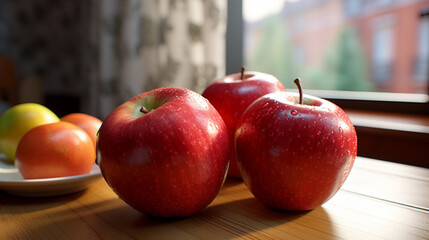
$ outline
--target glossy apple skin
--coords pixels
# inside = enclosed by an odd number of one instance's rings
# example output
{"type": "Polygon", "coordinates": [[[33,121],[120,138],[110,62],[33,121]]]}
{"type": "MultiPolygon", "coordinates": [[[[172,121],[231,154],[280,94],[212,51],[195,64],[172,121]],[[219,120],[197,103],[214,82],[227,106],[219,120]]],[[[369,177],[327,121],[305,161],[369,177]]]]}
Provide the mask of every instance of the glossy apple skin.
{"type": "MultiPolygon", "coordinates": [[[[236,129],[236,124],[241,115],[244,111],[253,101],[266,94],[275,92],[286,91],[285,88],[279,80],[273,76],[268,74],[257,72],[246,72],[244,76],[244,80],[240,80],[241,73],[232,74],[218,80],[207,87],[202,95],[209,100],[212,105],[216,108],[224,120],[228,130],[231,142],[233,142],[236,129]]],[[[237,163],[235,149],[233,148],[230,154],[230,167],[228,173],[228,177],[235,178],[241,178],[241,174],[238,168],[237,163]]]]}
{"type": "Polygon", "coordinates": [[[97,147],[97,160],[106,181],[119,197],[135,209],[153,216],[169,218],[174,217],[184,217],[192,215],[204,208],[215,198],[222,186],[226,176],[230,146],[227,129],[223,120],[214,107],[202,96],[190,90],[181,88],[160,88],[137,96],[121,105],[111,112],[104,121],[99,131],[97,147]],[[156,108],[148,113],[144,114],[139,111],[143,104],[148,110],[156,108]]]}
{"type": "Polygon", "coordinates": [[[357,152],[357,137],[354,127],[345,112],[334,104],[326,100],[310,96],[304,95],[304,106],[297,103],[298,93],[274,93],[262,97],[255,101],[245,112],[238,123],[235,141],[239,167],[242,173],[244,181],[256,198],[268,207],[283,210],[310,210],[320,206],[334,195],[340,188],[346,179],[353,165],[357,152]]]}
{"type": "Polygon", "coordinates": [[[96,154],[93,143],[89,135],[82,129],[70,123],[64,122],[58,122],[41,125],[33,128],[23,136],[17,147],[15,163],[20,172],[25,179],[33,179],[62,177],[86,174],[90,172],[94,164],[96,154]]]}

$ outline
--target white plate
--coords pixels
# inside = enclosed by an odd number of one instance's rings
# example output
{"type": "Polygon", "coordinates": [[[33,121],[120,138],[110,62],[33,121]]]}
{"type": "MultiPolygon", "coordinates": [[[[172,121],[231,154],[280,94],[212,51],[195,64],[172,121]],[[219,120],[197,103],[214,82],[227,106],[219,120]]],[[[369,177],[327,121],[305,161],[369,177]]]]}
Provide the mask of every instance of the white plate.
{"type": "Polygon", "coordinates": [[[19,196],[30,197],[46,197],[63,195],[81,191],[87,188],[102,175],[98,165],[94,165],[89,174],[80,175],[65,177],[25,180],[14,165],[6,163],[2,160],[0,155],[0,191],[4,191],[10,194],[19,196]]]}

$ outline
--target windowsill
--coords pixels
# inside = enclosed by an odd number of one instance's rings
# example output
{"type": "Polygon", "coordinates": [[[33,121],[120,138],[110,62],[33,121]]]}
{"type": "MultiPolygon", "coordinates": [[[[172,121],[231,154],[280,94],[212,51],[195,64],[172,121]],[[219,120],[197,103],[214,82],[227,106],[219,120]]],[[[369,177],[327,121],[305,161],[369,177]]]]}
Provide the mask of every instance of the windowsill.
{"type": "Polygon", "coordinates": [[[353,123],[357,127],[388,130],[393,131],[409,133],[425,134],[429,134],[429,117],[424,116],[412,115],[401,114],[383,113],[379,113],[367,111],[355,110],[346,110],[353,123]]]}
{"type": "Polygon", "coordinates": [[[429,168],[429,163],[428,159],[429,153],[429,117],[427,116],[402,114],[384,113],[356,110],[346,110],[346,111],[355,127],[358,135],[358,155],[407,164],[429,168]]]}

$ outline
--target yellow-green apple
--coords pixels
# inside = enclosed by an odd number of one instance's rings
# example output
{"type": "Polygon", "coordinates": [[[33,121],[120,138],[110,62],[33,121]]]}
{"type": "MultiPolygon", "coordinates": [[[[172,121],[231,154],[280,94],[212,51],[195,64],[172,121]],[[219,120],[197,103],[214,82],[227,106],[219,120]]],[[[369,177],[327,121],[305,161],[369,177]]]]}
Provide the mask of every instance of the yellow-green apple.
{"type": "Polygon", "coordinates": [[[326,100],[308,95],[303,95],[301,89],[299,93],[276,93],[268,94],[258,99],[247,108],[238,122],[235,140],[238,162],[245,183],[257,199],[270,208],[285,210],[311,210],[321,205],[332,197],[340,188],[346,179],[352,167],[357,151],[357,139],[355,129],[345,112],[338,106],[326,100]]]}
{"type": "Polygon", "coordinates": [[[106,181],[118,196],[131,206],[140,211],[153,216],[162,217],[183,217],[192,215],[204,208],[216,197],[225,179],[228,166],[228,158],[230,147],[230,143],[226,126],[220,115],[207,99],[189,89],[179,88],[159,88],[139,95],[124,103],[115,109],[107,116],[99,130],[97,146],[97,160],[106,181]]]}
{"type": "Polygon", "coordinates": [[[23,135],[33,128],[40,125],[57,122],[60,121],[56,114],[46,107],[42,105],[34,103],[22,103],[24,104],[19,104],[12,107],[2,114],[0,118],[0,151],[3,152],[10,161],[14,160],[17,147],[23,135]]]}
{"type": "MultiPolygon", "coordinates": [[[[214,82],[206,88],[202,95],[207,98],[218,111],[224,120],[228,130],[231,142],[233,142],[236,128],[236,123],[243,112],[253,101],[262,96],[269,93],[286,91],[284,87],[279,80],[272,75],[259,72],[244,72],[244,68],[242,68],[242,72],[229,75],[214,82]]],[[[232,147],[230,155],[230,167],[228,173],[228,177],[237,178],[241,178],[241,175],[237,165],[235,149],[232,147]]]]}

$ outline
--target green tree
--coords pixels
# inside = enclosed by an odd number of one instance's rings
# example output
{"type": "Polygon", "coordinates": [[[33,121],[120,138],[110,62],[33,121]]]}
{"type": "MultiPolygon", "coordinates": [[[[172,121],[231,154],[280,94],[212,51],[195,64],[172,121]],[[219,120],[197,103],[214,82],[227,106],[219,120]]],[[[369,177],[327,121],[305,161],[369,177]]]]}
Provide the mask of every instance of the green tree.
{"type": "Polygon", "coordinates": [[[332,79],[333,83],[332,90],[363,91],[369,91],[373,90],[373,86],[369,80],[367,66],[364,55],[362,45],[360,42],[355,29],[349,28],[343,28],[340,32],[337,39],[325,55],[324,68],[328,77],[332,79]]]}
{"type": "Polygon", "coordinates": [[[246,63],[247,69],[254,71],[259,71],[272,74],[285,84],[286,87],[293,86],[293,80],[296,76],[291,55],[291,47],[285,30],[286,28],[281,17],[279,16],[273,15],[262,20],[260,27],[260,32],[261,36],[253,53],[250,53],[246,63]]]}

